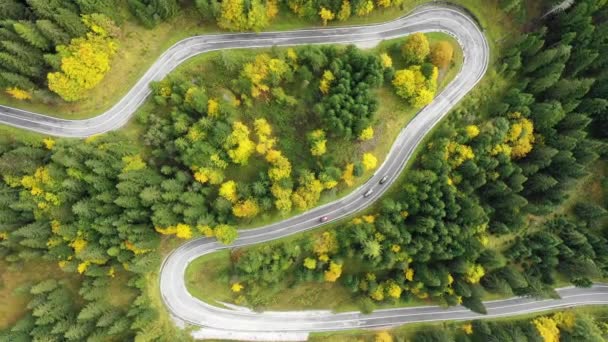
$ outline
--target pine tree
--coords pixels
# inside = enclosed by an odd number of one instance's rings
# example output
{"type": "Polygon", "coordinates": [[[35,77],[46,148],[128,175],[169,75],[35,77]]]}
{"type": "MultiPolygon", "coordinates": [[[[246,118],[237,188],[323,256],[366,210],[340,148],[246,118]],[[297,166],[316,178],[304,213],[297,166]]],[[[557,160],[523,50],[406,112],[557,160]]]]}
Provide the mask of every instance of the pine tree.
{"type": "Polygon", "coordinates": [[[60,27],[55,24],[52,21],[45,19],[36,21],[36,26],[43,35],[52,42],[55,46],[68,44],[70,40],[70,36],[60,27]]]}
{"type": "Polygon", "coordinates": [[[51,42],[39,31],[35,24],[30,22],[25,21],[21,21],[13,24],[14,31],[22,38],[33,46],[42,50],[45,51],[49,50],[51,46],[51,42]]]}

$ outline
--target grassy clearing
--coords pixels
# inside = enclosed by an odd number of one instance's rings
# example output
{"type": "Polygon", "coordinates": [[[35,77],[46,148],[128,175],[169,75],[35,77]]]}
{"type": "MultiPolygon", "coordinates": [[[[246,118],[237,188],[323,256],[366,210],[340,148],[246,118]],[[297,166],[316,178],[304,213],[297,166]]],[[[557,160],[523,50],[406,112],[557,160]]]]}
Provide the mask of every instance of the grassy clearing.
{"type": "MultiPolygon", "coordinates": [[[[219,28],[214,24],[201,21],[200,17],[193,8],[186,8],[176,17],[151,29],[147,29],[135,23],[123,2],[121,10],[127,19],[122,26],[122,35],[119,41],[120,50],[112,63],[112,68],[103,81],[90,94],[87,99],[74,103],[67,103],[56,97],[38,93],[34,100],[29,102],[16,101],[4,93],[0,93],[0,104],[21,108],[54,116],[71,119],[80,119],[94,116],[107,109],[120,100],[153,63],[162,52],[181,39],[200,34],[220,32],[219,28]]],[[[497,7],[497,1],[471,0],[454,0],[449,2],[466,7],[476,16],[487,33],[492,47],[498,49],[509,35],[517,30],[516,25],[497,7]]],[[[403,16],[418,6],[433,1],[427,0],[408,0],[399,8],[392,8],[375,11],[367,17],[354,17],[345,22],[332,22],[327,26],[359,25],[383,22],[403,16]]],[[[319,23],[312,23],[296,16],[287,11],[282,11],[280,15],[266,31],[290,30],[302,28],[320,26],[319,23]]]]}
{"type": "Polygon", "coordinates": [[[12,325],[22,317],[27,311],[26,306],[30,299],[27,289],[38,282],[48,279],[64,280],[65,285],[76,294],[79,286],[79,280],[77,275],[69,273],[67,274],[60,270],[56,263],[45,262],[41,261],[10,265],[0,260],[0,304],[0,330],[12,325]]]}
{"type": "MultiPolygon", "coordinates": [[[[359,309],[352,296],[351,292],[340,283],[324,283],[312,282],[296,283],[289,279],[275,286],[280,290],[276,292],[270,291],[268,295],[261,300],[265,303],[263,310],[331,310],[335,312],[358,311],[359,309]]],[[[199,257],[189,264],[186,270],[185,280],[187,289],[193,296],[213,305],[222,306],[222,303],[235,303],[236,294],[231,291],[231,250],[223,250],[222,251],[199,257]]],[[[406,302],[384,303],[377,308],[389,308],[430,304],[432,303],[419,300],[406,302]]],[[[345,263],[350,266],[344,269],[344,274],[357,273],[353,267],[353,263],[345,263]]]]}

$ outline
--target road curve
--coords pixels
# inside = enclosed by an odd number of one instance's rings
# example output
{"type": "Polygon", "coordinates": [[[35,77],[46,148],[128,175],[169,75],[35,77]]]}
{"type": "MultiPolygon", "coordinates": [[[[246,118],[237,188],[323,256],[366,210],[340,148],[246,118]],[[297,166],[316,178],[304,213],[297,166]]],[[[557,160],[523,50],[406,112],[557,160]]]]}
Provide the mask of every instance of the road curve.
{"type": "Polygon", "coordinates": [[[187,265],[197,257],[223,249],[250,245],[279,238],[318,227],[318,218],[327,215],[333,220],[345,217],[367,207],[380,197],[401,171],[424,136],[479,82],[487,69],[490,51],[484,35],[472,19],[459,9],[440,6],[423,6],[408,16],[384,24],[281,32],[224,34],[199,36],[182,40],[166,51],[123,98],[109,110],[94,118],[82,120],[65,120],[0,105],[0,123],[50,135],[66,137],[85,137],[117,129],[125,124],[150,93],[149,83],[162,79],[182,62],[196,55],[213,50],[329,43],[354,43],[395,38],[415,32],[441,31],[454,36],[462,47],[464,54],[464,63],[457,77],[400,132],[384,162],[368,182],[345,197],[287,220],[256,229],[243,231],[232,246],[226,247],[206,238],[190,241],[173,251],[164,261],[160,273],[160,290],[166,306],[176,319],[214,331],[216,337],[243,336],[238,333],[254,334],[244,338],[279,332],[297,335],[271,335],[279,339],[299,338],[310,332],[394,325],[412,322],[465,319],[511,315],[562,307],[590,304],[608,304],[608,286],[599,284],[589,289],[567,288],[558,290],[562,300],[537,300],[529,298],[516,298],[486,303],[489,315],[481,316],[461,307],[441,308],[433,306],[379,310],[369,315],[354,312],[335,314],[325,311],[269,312],[258,313],[240,309],[222,308],[205,303],[191,296],[186,289],[184,276],[187,265]],[[385,175],[389,179],[383,186],[377,183],[385,175]],[[375,190],[369,198],[362,195],[369,189],[375,190]]]}
{"type": "MultiPolygon", "coordinates": [[[[271,43],[278,45],[290,45],[298,43],[351,43],[364,41],[395,38],[415,32],[439,31],[447,33],[456,38],[464,51],[464,63],[458,76],[400,132],[384,162],[368,182],[345,197],[286,220],[259,228],[240,232],[240,236],[233,245],[226,247],[210,239],[202,238],[188,242],[175,250],[166,258],[161,268],[160,289],[164,301],[172,315],[183,322],[202,327],[216,333],[206,336],[247,338],[266,335],[265,339],[290,339],[285,333],[294,333],[296,340],[309,332],[328,331],[401,324],[412,322],[444,320],[457,320],[518,314],[562,307],[586,304],[608,304],[608,286],[598,284],[590,289],[566,288],[559,290],[562,300],[539,300],[528,298],[515,298],[487,303],[489,315],[482,316],[462,307],[455,307],[447,309],[432,306],[379,310],[370,315],[353,312],[336,314],[326,311],[254,312],[240,308],[227,308],[210,305],[191,296],[185,287],[185,271],[188,264],[197,257],[227,248],[241,247],[280,238],[320,226],[319,217],[328,216],[333,220],[348,216],[367,207],[378,199],[399,174],[424,136],[476,85],[486,72],[489,61],[490,51],[484,35],[474,21],[460,10],[450,7],[425,6],[410,15],[384,24],[370,26],[288,32],[289,38],[284,38],[282,33],[272,33],[271,43]],[[383,186],[378,183],[383,176],[388,176],[388,180],[383,186]],[[371,196],[362,197],[370,189],[374,190],[371,196]],[[282,332],[280,336],[265,334],[282,332]]],[[[259,41],[253,45],[263,45],[265,41],[259,41]]]]}

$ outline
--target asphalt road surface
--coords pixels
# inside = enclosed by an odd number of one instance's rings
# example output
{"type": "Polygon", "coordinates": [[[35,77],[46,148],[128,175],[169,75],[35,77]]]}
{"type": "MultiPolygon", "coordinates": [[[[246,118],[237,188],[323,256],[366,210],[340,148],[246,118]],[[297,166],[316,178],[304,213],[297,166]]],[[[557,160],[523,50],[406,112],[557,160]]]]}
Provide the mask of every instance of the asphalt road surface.
{"type": "Polygon", "coordinates": [[[221,338],[295,340],[303,339],[311,332],[398,325],[404,323],[506,316],[579,305],[608,304],[608,286],[599,284],[589,289],[569,288],[559,289],[562,299],[542,300],[530,298],[516,298],[486,303],[489,315],[481,316],[461,307],[443,308],[431,306],[378,310],[369,315],[353,312],[336,314],[326,311],[254,312],[239,307],[220,307],[203,302],[191,296],[186,289],[184,276],[187,265],[197,257],[223,249],[250,245],[280,238],[320,226],[319,217],[328,216],[330,222],[355,213],[371,205],[395,180],[424,136],[476,85],[486,72],[490,53],[484,34],[469,16],[457,8],[441,6],[423,6],[410,15],[384,24],[281,32],[224,34],[199,36],[181,40],[164,53],[127,94],[123,99],[106,112],[94,118],[83,120],[63,120],[0,105],[0,123],[6,124],[50,135],[69,137],[85,137],[117,129],[125,124],[150,93],[149,82],[162,79],[182,62],[198,54],[214,50],[310,44],[375,42],[404,36],[416,32],[445,32],[456,38],[464,51],[464,64],[456,78],[400,132],[384,162],[366,184],[341,199],[280,222],[255,229],[242,231],[234,244],[228,247],[206,238],[190,241],[173,251],[164,261],[160,275],[160,288],[163,300],[176,321],[202,327],[194,336],[221,338]],[[370,189],[374,192],[366,198],[362,195],[370,189]],[[378,180],[386,176],[387,180],[382,186],[378,180]]]}

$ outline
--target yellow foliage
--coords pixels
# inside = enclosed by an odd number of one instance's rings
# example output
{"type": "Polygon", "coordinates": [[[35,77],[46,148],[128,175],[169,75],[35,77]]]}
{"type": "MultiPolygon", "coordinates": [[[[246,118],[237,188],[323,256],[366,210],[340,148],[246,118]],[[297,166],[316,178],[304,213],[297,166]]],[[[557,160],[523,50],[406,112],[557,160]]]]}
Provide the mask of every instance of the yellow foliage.
{"type": "Polygon", "coordinates": [[[213,99],[209,99],[208,101],[207,112],[208,116],[213,117],[217,117],[219,113],[219,102],[213,99]]]}
{"type": "Polygon", "coordinates": [[[276,150],[269,150],[266,155],[266,160],[274,166],[268,170],[268,174],[270,179],[274,182],[278,181],[282,179],[290,177],[291,173],[291,164],[287,158],[283,156],[281,152],[276,150]]]}
{"type": "Polygon", "coordinates": [[[254,128],[257,135],[264,135],[268,136],[272,134],[272,129],[269,123],[268,123],[266,119],[260,118],[261,119],[256,119],[254,122],[254,128]]]}
{"type": "Polygon", "coordinates": [[[306,258],[305,259],[303,265],[308,269],[313,270],[316,268],[317,264],[317,263],[316,259],[308,257],[306,258]]]}
{"type": "Polygon", "coordinates": [[[370,293],[370,297],[375,300],[377,301],[381,301],[384,300],[384,288],[383,284],[380,284],[370,293]]]}
{"type": "Polygon", "coordinates": [[[318,257],[319,261],[324,262],[328,262],[329,260],[329,256],[327,254],[323,254],[318,257]]]}
{"type": "Polygon", "coordinates": [[[303,210],[312,208],[318,201],[320,197],[320,195],[324,188],[322,183],[310,172],[306,172],[300,177],[299,182],[300,184],[296,190],[292,194],[292,202],[298,209],[303,210]]]}
{"type": "Polygon", "coordinates": [[[383,67],[384,68],[388,68],[392,67],[393,63],[392,58],[386,53],[382,53],[380,56],[381,64],[383,67]]]}
{"type": "Polygon", "coordinates": [[[219,191],[219,195],[223,197],[233,203],[234,203],[238,200],[237,189],[237,185],[235,181],[229,180],[231,181],[224,182],[220,187],[219,191]]]}
{"type": "Polygon", "coordinates": [[[480,132],[478,126],[474,125],[469,125],[465,127],[466,135],[470,138],[474,138],[478,136],[480,132]]]}
{"type": "Polygon", "coordinates": [[[320,156],[325,154],[326,152],[326,140],[319,140],[315,142],[314,142],[312,147],[311,148],[311,154],[314,156],[320,156]]]}
{"type": "Polygon", "coordinates": [[[115,269],[112,265],[108,271],[107,274],[109,277],[114,278],[115,276],[115,269]]]}
{"type": "Polygon", "coordinates": [[[466,270],[465,279],[470,283],[475,284],[479,282],[481,278],[485,275],[485,271],[482,265],[476,264],[478,265],[472,265],[466,270]]]}
{"type": "Polygon", "coordinates": [[[324,94],[328,94],[330,86],[332,82],[335,78],[333,74],[330,70],[325,70],[321,79],[319,87],[320,91],[324,94]]]}
{"type": "Polygon", "coordinates": [[[356,10],[356,14],[359,16],[365,16],[369,14],[373,11],[374,7],[374,4],[372,0],[364,0],[359,3],[359,4],[356,10]]]}
{"type": "Polygon", "coordinates": [[[184,239],[188,239],[192,237],[192,231],[190,226],[185,224],[180,223],[175,226],[170,226],[166,228],[162,228],[158,227],[155,228],[156,231],[164,235],[175,235],[179,238],[184,239]]]}
{"type": "Polygon", "coordinates": [[[407,100],[412,105],[416,107],[421,107],[431,102],[434,96],[436,89],[436,85],[438,74],[437,68],[435,67],[430,78],[427,80],[421,70],[421,67],[416,65],[396,72],[392,82],[396,90],[396,94],[407,100]]]}
{"type": "Polygon", "coordinates": [[[231,290],[232,292],[237,293],[242,291],[244,287],[243,285],[238,282],[233,284],[232,283],[231,290]]]}
{"type": "Polygon", "coordinates": [[[249,79],[252,83],[251,96],[255,98],[259,97],[263,92],[268,92],[269,87],[265,82],[270,75],[275,79],[279,80],[284,76],[289,69],[289,67],[286,62],[280,59],[273,59],[267,54],[261,54],[256,56],[254,62],[246,63],[241,73],[242,76],[249,79]]]}
{"type": "Polygon", "coordinates": [[[146,167],[146,163],[143,160],[139,154],[138,155],[128,156],[123,156],[122,160],[124,164],[123,172],[133,171],[140,170],[146,167]]]}
{"type": "Polygon", "coordinates": [[[571,330],[574,326],[576,322],[576,315],[571,311],[562,311],[555,313],[552,317],[559,327],[564,328],[567,330],[571,330]]]}
{"type": "Polygon", "coordinates": [[[77,270],[79,274],[83,274],[87,269],[90,264],[90,261],[84,261],[78,265],[77,270]]]}
{"type": "Polygon", "coordinates": [[[287,57],[293,64],[297,63],[298,56],[297,55],[296,51],[292,48],[288,48],[287,51],[287,57]]]}
{"type": "Polygon", "coordinates": [[[323,22],[323,25],[326,26],[328,21],[330,21],[334,19],[335,18],[335,14],[330,10],[325,8],[326,7],[321,7],[321,10],[319,11],[319,15],[321,18],[323,22]]]}
{"type": "Polygon", "coordinates": [[[393,244],[391,247],[391,251],[395,252],[396,253],[400,252],[401,250],[401,246],[397,245],[398,244],[393,244]]]}
{"type": "Polygon", "coordinates": [[[59,234],[60,224],[60,222],[56,220],[52,220],[51,223],[51,231],[55,234],[59,234]]]}
{"type": "Polygon", "coordinates": [[[339,264],[332,261],[331,263],[330,261],[329,269],[324,273],[324,277],[325,281],[330,282],[334,282],[341,276],[342,272],[342,264],[339,264]]]}
{"type": "Polygon", "coordinates": [[[361,217],[364,222],[369,223],[374,223],[375,221],[375,216],[373,215],[365,215],[361,217]]]}
{"type": "Polygon", "coordinates": [[[461,165],[466,161],[474,158],[475,156],[473,151],[471,147],[467,145],[460,144],[452,141],[446,146],[446,156],[449,161],[450,165],[455,168],[461,165]]]}
{"type": "Polygon", "coordinates": [[[403,53],[406,58],[409,61],[413,63],[422,63],[430,51],[430,47],[428,39],[424,33],[419,32],[415,33],[408,37],[402,48],[403,53]]]}
{"type": "Polygon", "coordinates": [[[376,334],[374,338],[374,342],[393,342],[393,338],[391,334],[385,331],[384,331],[376,334]]]}
{"type": "Polygon", "coordinates": [[[61,71],[47,74],[49,89],[59,95],[66,101],[75,101],[85,97],[87,91],[93,88],[102,81],[105,75],[110,69],[110,61],[116,52],[117,48],[116,44],[113,40],[106,36],[90,32],[84,37],[72,39],[69,46],[57,46],[57,50],[61,58],[61,71]]]}
{"type": "Polygon", "coordinates": [[[337,248],[337,241],[336,237],[335,232],[326,231],[318,235],[317,235],[313,244],[313,250],[315,254],[320,255],[331,253],[335,252],[337,248]]]}
{"type": "Polygon", "coordinates": [[[365,169],[368,170],[372,170],[376,168],[377,166],[377,159],[373,154],[369,153],[365,153],[363,156],[362,161],[362,163],[365,169]]]}
{"type": "Polygon", "coordinates": [[[49,137],[50,138],[47,138],[43,139],[43,143],[46,149],[51,150],[55,145],[55,140],[49,137]]]}
{"type": "Polygon", "coordinates": [[[532,321],[532,322],[536,328],[540,336],[543,338],[544,342],[559,342],[560,338],[560,332],[556,322],[552,319],[548,317],[540,317],[532,321]]]}
{"type": "Polygon", "coordinates": [[[496,155],[500,153],[503,153],[507,155],[507,156],[511,156],[512,150],[511,146],[510,146],[506,144],[499,144],[495,146],[494,147],[491,152],[491,155],[496,155]]]}
{"type": "Polygon", "coordinates": [[[16,87],[6,88],[6,93],[10,95],[12,97],[18,100],[28,100],[32,98],[30,92],[21,89],[16,87]]]}
{"type": "Polygon", "coordinates": [[[129,241],[125,241],[125,248],[130,251],[131,251],[136,255],[144,254],[149,252],[152,250],[150,249],[145,249],[139,248],[129,241]]]}
{"type": "Polygon", "coordinates": [[[2,232],[0,232],[0,240],[4,240],[8,239],[8,233],[4,231],[2,232]]]}
{"type": "Polygon", "coordinates": [[[212,237],[214,236],[214,232],[212,228],[210,226],[206,225],[199,225],[198,224],[197,229],[203,236],[208,237],[212,237]]]}
{"type": "Polygon", "coordinates": [[[473,327],[471,323],[467,323],[462,326],[462,329],[466,335],[472,335],[473,333],[473,327]]]}
{"type": "Polygon", "coordinates": [[[345,182],[347,186],[353,186],[354,184],[354,164],[352,163],[348,163],[350,164],[347,164],[342,174],[341,179],[345,182]]]}
{"type": "Polygon", "coordinates": [[[221,170],[210,168],[199,168],[197,172],[194,173],[194,177],[196,181],[204,184],[208,182],[211,184],[216,185],[222,183],[224,176],[221,170]]]}
{"type": "Polygon", "coordinates": [[[246,125],[239,121],[235,121],[233,124],[233,131],[227,138],[224,144],[224,146],[227,151],[229,156],[234,163],[243,165],[246,164],[249,158],[255,149],[255,145],[249,138],[249,129],[246,125]]]}
{"type": "Polygon", "coordinates": [[[520,118],[517,122],[512,123],[504,142],[509,144],[511,148],[511,156],[516,159],[525,157],[532,149],[535,139],[533,122],[526,118],[520,118]]]}
{"type": "Polygon", "coordinates": [[[432,63],[436,66],[440,68],[444,68],[448,66],[451,62],[453,58],[454,50],[452,44],[447,41],[441,41],[435,44],[434,44],[430,52],[430,59],[432,63]]]}
{"type": "Polygon", "coordinates": [[[334,180],[331,180],[323,182],[323,187],[326,189],[331,189],[337,186],[338,182],[334,180]]]}
{"type": "Polygon", "coordinates": [[[348,0],[343,0],[341,6],[340,11],[339,11],[337,16],[338,20],[343,21],[347,20],[351,15],[351,10],[352,12],[350,1],[348,0]]]}
{"type": "Polygon", "coordinates": [[[395,299],[401,298],[400,297],[402,293],[402,289],[396,282],[392,281],[390,281],[387,285],[387,294],[391,297],[395,299]]]}
{"type": "Polygon", "coordinates": [[[260,154],[264,155],[273,148],[276,141],[275,139],[270,138],[272,131],[270,126],[265,119],[257,119],[254,123],[255,128],[258,139],[258,143],[256,147],[256,151],[260,154]]]}
{"type": "Polygon", "coordinates": [[[73,248],[75,253],[78,253],[85,249],[87,245],[87,241],[80,237],[77,237],[76,239],[72,241],[69,245],[73,248]]]}
{"type": "Polygon", "coordinates": [[[256,216],[259,212],[259,208],[257,202],[251,198],[244,201],[239,202],[234,205],[232,210],[234,215],[241,218],[248,217],[252,217],[256,216]]]}
{"type": "Polygon", "coordinates": [[[190,226],[185,224],[177,224],[176,229],[176,235],[178,238],[185,239],[190,239],[192,236],[192,231],[190,226]]]}
{"type": "Polygon", "coordinates": [[[406,280],[411,281],[413,281],[414,277],[414,269],[408,267],[404,272],[404,273],[406,280]]]}
{"type": "Polygon", "coordinates": [[[382,7],[386,8],[391,6],[391,0],[376,0],[378,7],[382,7]]]}
{"type": "Polygon", "coordinates": [[[291,193],[292,193],[291,189],[282,187],[276,183],[271,186],[271,192],[276,199],[275,202],[275,206],[279,211],[283,212],[287,212],[291,211],[292,206],[291,197],[291,193]]]}
{"type": "Polygon", "coordinates": [[[269,19],[275,18],[279,11],[278,1],[274,0],[270,0],[266,2],[266,14],[269,19]]]}
{"type": "Polygon", "coordinates": [[[228,165],[228,163],[220,157],[218,153],[213,153],[215,154],[211,155],[210,160],[214,165],[221,169],[226,169],[226,168],[228,165]]]}
{"type": "Polygon", "coordinates": [[[362,141],[371,140],[374,136],[374,131],[372,127],[370,126],[368,126],[368,127],[362,130],[358,138],[362,141]]]}

